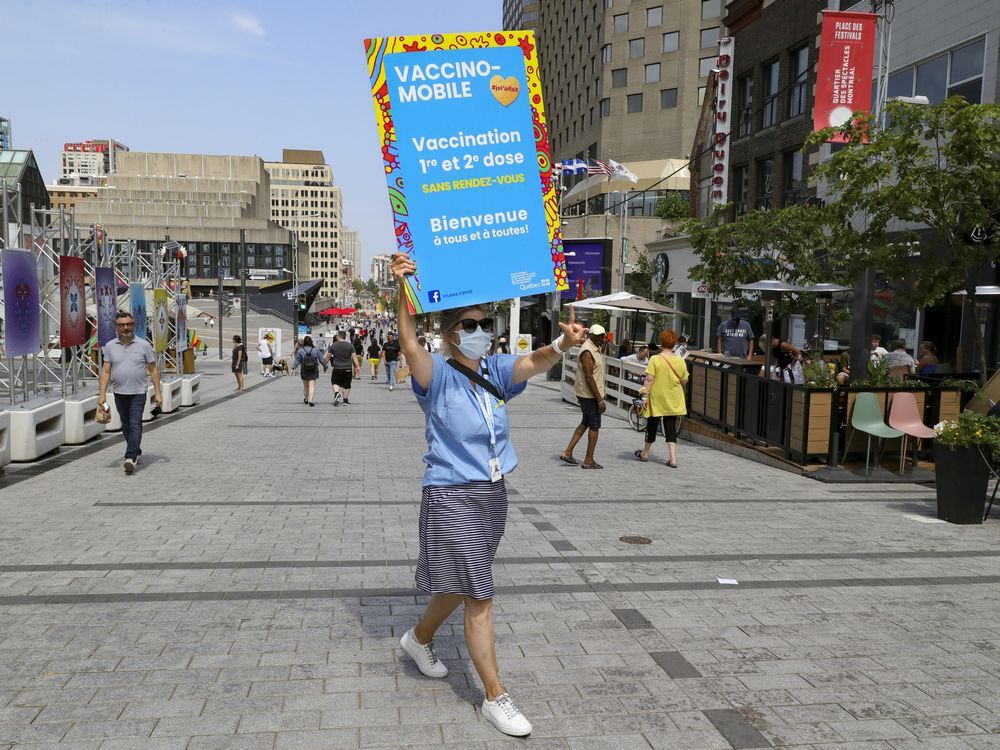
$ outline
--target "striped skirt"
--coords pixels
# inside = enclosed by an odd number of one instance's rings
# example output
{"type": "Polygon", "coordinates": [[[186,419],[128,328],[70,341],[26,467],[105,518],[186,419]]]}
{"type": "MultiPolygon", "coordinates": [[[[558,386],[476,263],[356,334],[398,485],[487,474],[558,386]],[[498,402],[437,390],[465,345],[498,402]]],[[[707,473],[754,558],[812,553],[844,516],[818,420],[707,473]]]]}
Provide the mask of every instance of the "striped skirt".
{"type": "Polygon", "coordinates": [[[449,486],[423,486],[419,524],[420,548],[415,577],[417,589],[427,593],[463,594],[481,600],[493,598],[494,592],[492,565],[505,527],[508,502],[505,481],[481,481],[449,486]]]}

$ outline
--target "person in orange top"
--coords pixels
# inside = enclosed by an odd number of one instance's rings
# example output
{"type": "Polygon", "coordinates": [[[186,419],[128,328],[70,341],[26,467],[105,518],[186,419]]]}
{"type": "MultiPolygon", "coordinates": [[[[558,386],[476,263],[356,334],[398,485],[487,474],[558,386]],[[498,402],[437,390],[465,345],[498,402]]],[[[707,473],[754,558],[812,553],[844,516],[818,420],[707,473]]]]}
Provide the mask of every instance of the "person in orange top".
{"type": "Polygon", "coordinates": [[[644,395],[644,415],[647,419],[645,442],[643,450],[637,450],[633,453],[639,461],[648,462],[650,450],[662,420],[669,453],[668,466],[677,469],[676,454],[676,444],[681,416],[687,413],[684,387],[689,377],[685,361],[673,351],[678,339],[675,331],[667,330],[660,334],[661,353],[649,358],[644,385],[640,392],[644,395]]]}

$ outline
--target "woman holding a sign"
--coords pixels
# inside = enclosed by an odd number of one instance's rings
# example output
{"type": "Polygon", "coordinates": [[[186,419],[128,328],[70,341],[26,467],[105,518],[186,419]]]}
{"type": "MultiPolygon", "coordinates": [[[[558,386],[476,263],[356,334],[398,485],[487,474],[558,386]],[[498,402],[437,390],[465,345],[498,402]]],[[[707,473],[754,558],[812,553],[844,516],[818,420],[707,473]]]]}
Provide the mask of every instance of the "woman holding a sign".
{"type": "MultiPolygon", "coordinates": [[[[587,329],[574,321],[572,307],[561,338],[527,356],[488,354],[492,321],[481,306],[449,310],[442,325],[442,351],[446,356],[433,355],[419,344],[415,324],[401,288],[398,317],[399,342],[411,369],[412,387],[426,419],[427,444],[419,525],[420,551],[415,575],[417,587],[432,597],[419,623],[402,637],[401,646],[412,657],[423,674],[442,679],[449,670],[436,656],[431,639],[439,627],[460,605],[464,605],[464,627],[469,654],[487,693],[481,708],[482,716],[507,735],[524,736],[531,732],[531,724],[518,709],[499,680],[494,641],[492,564],[506,523],[507,497],[504,476],[516,469],[517,461],[510,439],[506,402],[523,391],[529,377],[549,370],[569,348],[581,344],[587,329]]],[[[405,255],[396,253],[389,268],[402,288],[405,276],[416,272],[415,263],[405,255]]]]}

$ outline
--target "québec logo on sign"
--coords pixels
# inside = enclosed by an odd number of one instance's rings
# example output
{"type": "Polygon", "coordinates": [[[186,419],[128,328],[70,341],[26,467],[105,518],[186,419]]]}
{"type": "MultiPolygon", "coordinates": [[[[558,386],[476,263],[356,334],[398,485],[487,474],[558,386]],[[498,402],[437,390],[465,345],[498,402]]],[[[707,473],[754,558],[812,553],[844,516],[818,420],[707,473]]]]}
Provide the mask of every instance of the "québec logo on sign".
{"type": "Polygon", "coordinates": [[[439,290],[432,290],[428,292],[428,298],[431,303],[435,303],[439,302],[441,298],[441,294],[439,290]]]}

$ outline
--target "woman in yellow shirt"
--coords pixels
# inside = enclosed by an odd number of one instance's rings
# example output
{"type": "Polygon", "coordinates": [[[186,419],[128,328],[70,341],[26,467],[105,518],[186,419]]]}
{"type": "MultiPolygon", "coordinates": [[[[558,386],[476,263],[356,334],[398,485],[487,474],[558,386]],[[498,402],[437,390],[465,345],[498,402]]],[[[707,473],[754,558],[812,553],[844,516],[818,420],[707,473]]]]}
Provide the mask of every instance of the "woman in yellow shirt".
{"type": "Polygon", "coordinates": [[[684,387],[689,377],[685,360],[673,352],[678,336],[672,329],[660,334],[661,352],[649,358],[644,385],[640,392],[645,396],[644,412],[647,422],[644,449],[633,452],[637,459],[644,462],[648,461],[650,451],[662,420],[669,453],[668,467],[677,468],[676,457],[677,434],[681,416],[687,413],[684,387]]]}

